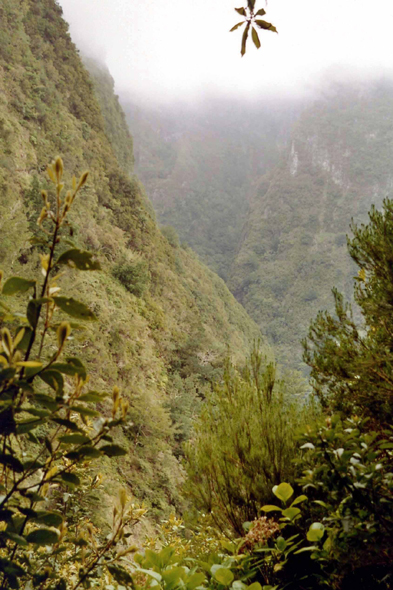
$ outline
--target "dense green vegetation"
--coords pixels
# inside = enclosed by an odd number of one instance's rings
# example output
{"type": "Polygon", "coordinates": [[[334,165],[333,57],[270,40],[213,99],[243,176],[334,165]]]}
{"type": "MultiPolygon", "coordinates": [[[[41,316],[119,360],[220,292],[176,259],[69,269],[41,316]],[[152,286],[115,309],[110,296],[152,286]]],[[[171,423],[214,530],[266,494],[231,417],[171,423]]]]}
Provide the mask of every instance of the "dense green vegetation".
{"type": "MultiPolygon", "coordinates": [[[[87,60],[93,83],[79,58],[55,0],[0,0],[0,211],[0,465],[0,590],[76,590],[83,587],[104,590],[243,590],[392,589],[393,581],[392,291],[393,203],[386,199],[380,212],[373,207],[367,224],[352,226],[353,236],[348,242],[350,258],[343,260],[347,215],[365,216],[372,187],[375,200],[391,184],[388,163],[392,147],[390,118],[392,90],[386,83],[351,92],[343,87],[302,115],[280,164],[279,148],[268,154],[276,168],[268,172],[266,120],[260,119],[266,157],[261,162],[255,125],[249,129],[243,155],[230,165],[218,149],[221,129],[194,151],[199,115],[189,124],[181,163],[175,142],[152,131],[142,149],[154,144],[165,180],[169,160],[206,199],[195,203],[200,222],[192,236],[202,247],[206,242],[209,215],[217,230],[205,253],[232,283],[238,297],[267,317],[266,329],[290,365],[296,364],[294,345],[315,306],[323,301],[336,278],[344,284],[346,296],[335,290],[335,313],[320,312],[312,323],[304,347],[304,360],[312,368],[310,388],[299,373],[277,367],[271,351],[260,345],[259,330],[216,275],[204,267],[176,233],[185,211],[160,230],[138,179],[129,176],[133,163],[132,142],[109,75],[103,68],[87,60]],[[232,170],[227,189],[237,246],[230,243],[220,211],[226,200],[217,187],[232,170]],[[250,196],[253,165],[259,178],[257,199],[250,196]],[[365,138],[375,145],[378,156],[361,146],[365,138]],[[59,157],[46,167],[52,153],[64,153],[59,157]],[[188,177],[194,157],[199,163],[188,177]],[[357,272],[354,293],[351,276],[357,272]],[[356,302],[355,313],[346,299],[356,302]]],[[[174,196],[172,212],[179,208],[180,192],[174,196]]],[[[161,186],[151,166],[153,185],[161,186]]],[[[225,136],[236,142],[235,129],[225,136]]],[[[275,143],[280,134],[278,125],[273,134],[275,143]]]]}
{"type": "Polygon", "coordinates": [[[312,408],[301,407],[304,400],[304,383],[295,381],[291,375],[278,379],[276,364],[267,360],[259,350],[255,347],[245,366],[240,370],[228,364],[224,373],[222,383],[216,385],[213,392],[208,393],[200,416],[195,423],[191,440],[187,443],[186,448],[189,493],[195,506],[204,512],[210,512],[217,527],[226,532],[229,526],[237,535],[242,535],[244,522],[256,519],[259,515],[261,504],[269,500],[272,487],[294,475],[293,464],[296,448],[296,433],[312,413],[312,408]]]}
{"type": "Polygon", "coordinates": [[[145,186],[154,206],[158,220],[163,226],[173,226],[179,235],[181,241],[190,245],[206,264],[226,280],[230,277],[231,266],[243,238],[244,226],[255,189],[255,182],[277,163],[289,126],[299,106],[266,100],[245,105],[235,100],[215,99],[203,104],[150,107],[146,106],[140,107],[132,101],[132,97],[122,96],[122,102],[135,143],[135,169],[145,186]]]}
{"type": "Polygon", "coordinates": [[[301,361],[300,340],[306,335],[310,319],[320,310],[331,307],[330,290],[334,285],[349,296],[352,291],[354,267],[346,253],[346,237],[352,217],[356,221],[365,221],[371,204],[380,206],[384,197],[391,193],[391,163],[393,156],[393,85],[383,81],[353,87],[333,85],[324,97],[303,113],[293,130],[289,147],[280,165],[261,181],[246,223],[243,239],[232,267],[228,283],[232,291],[263,329],[282,361],[299,367],[301,361]]]}
{"type": "MultiPolygon", "coordinates": [[[[54,0],[0,0],[0,232],[0,266],[6,276],[35,277],[40,252],[33,249],[29,240],[40,232],[36,222],[43,207],[41,191],[50,185],[43,172],[55,154],[62,155],[66,169],[65,182],[69,184],[72,174],[88,169],[91,174],[77,209],[68,216],[69,237],[77,248],[88,249],[100,260],[102,271],[71,277],[68,271],[58,281],[64,295],[85,301],[100,321],[74,333],[70,348],[70,355],[78,356],[81,352],[91,377],[91,387],[99,391],[103,382],[109,387],[117,384],[129,402],[128,422],[118,435],[129,452],[116,466],[104,465],[104,481],[99,501],[106,509],[94,512],[95,523],[104,524],[111,518],[110,501],[121,485],[152,507],[151,519],[183,503],[178,489],[184,474],[178,460],[177,399],[187,399],[191,412],[230,348],[234,357],[242,358],[259,331],[219,278],[203,266],[189,249],[175,248],[158,231],[151,208],[137,180],[126,175],[132,163],[132,142],[124,126],[124,118],[112,90],[112,80],[93,85],[68,34],[68,29],[54,0]],[[118,143],[114,151],[110,139],[118,143]]],[[[180,429],[187,436],[187,421],[182,417],[180,429]]],[[[98,503],[93,492],[86,505],[98,503]]]]}
{"type": "Polygon", "coordinates": [[[320,91],[320,95],[306,104],[268,103],[242,105],[239,112],[236,101],[224,100],[220,103],[176,110],[134,107],[124,98],[127,119],[137,141],[136,166],[148,188],[160,222],[175,227],[181,239],[187,241],[208,265],[224,278],[231,290],[258,324],[276,351],[279,360],[289,366],[302,368],[300,340],[306,335],[310,319],[321,309],[331,307],[330,289],[335,285],[347,295],[351,294],[354,268],[346,252],[346,238],[351,220],[363,222],[372,203],[379,207],[391,190],[391,163],[393,155],[393,87],[389,80],[347,84],[332,83],[320,91]]]}

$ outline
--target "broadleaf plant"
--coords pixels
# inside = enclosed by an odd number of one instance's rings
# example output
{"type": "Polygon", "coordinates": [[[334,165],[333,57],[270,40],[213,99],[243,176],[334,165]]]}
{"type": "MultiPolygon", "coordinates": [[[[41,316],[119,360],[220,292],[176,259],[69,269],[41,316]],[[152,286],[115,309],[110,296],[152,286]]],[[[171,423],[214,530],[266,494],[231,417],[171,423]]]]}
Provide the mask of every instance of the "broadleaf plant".
{"type": "MultiPolygon", "coordinates": [[[[126,454],[125,450],[112,442],[111,431],[126,420],[128,404],[116,386],[108,394],[85,390],[88,380],[86,368],[80,359],[66,354],[73,325],[57,316],[66,313],[81,320],[95,320],[95,316],[84,303],[59,295],[57,265],[67,265],[82,271],[100,270],[100,266],[90,253],[73,248],[57,258],[57,247],[66,234],[68,214],[88,178],[87,172],[72,180],[72,189],[64,193],[62,160],[59,156],[48,168],[47,173],[54,186],[55,195],[51,198],[47,191],[42,191],[43,207],[37,223],[48,238],[47,251],[40,249],[42,279],[11,277],[4,279],[0,310],[0,466],[0,589],[27,588],[76,590],[80,587],[88,588],[97,576],[108,581],[122,569],[117,560],[128,552],[124,540],[129,535],[127,528],[139,521],[145,511],[143,507],[129,505],[126,493],[123,489],[113,513],[113,531],[103,540],[95,534],[94,527],[84,520],[82,525],[75,516],[70,520],[65,504],[72,495],[85,490],[89,462],[102,457],[114,458],[126,454]],[[12,310],[9,300],[13,296],[26,297],[26,314],[12,310]],[[96,409],[96,403],[104,400],[111,397],[111,408],[104,417],[96,409]],[[121,541],[121,551],[116,549],[121,541]]],[[[89,489],[99,484],[100,478],[96,477],[89,489]]],[[[5,274],[0,271],[0,287],[5,274]]]]}

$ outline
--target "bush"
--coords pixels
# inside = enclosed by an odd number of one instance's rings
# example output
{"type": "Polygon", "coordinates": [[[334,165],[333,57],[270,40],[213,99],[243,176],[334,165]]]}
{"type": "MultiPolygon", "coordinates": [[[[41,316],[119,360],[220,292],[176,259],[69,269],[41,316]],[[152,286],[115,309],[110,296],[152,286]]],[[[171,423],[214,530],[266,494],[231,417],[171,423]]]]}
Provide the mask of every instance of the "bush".
{"type": "Polygon", "coordinates": [[[162,225],[161,230],[162,235],[166,238],[169,243],[173,248],[177,248],[180,247],[180,242],[179,237],[174,227],[170,226],[163,226],[162,225]]]}
{"type": "Polygon", "coordinates": [[[130,260],[123,260],[116,265],[114,267],[112,271],[113,276],[119,280],[128,291],[138,297],[142,297],[145,292],[148,288],[150,283],[151,277],[147,261],[142,258],[142,257],[135,255],[134,259],[130,260]]]}
{"type": "Polygon", "coordinates": [[[217,526],[224,531],[230,529],[238,535],[244,534],[243,523],[259,516],[261,505],[270,499],[272,486],[295,474],[291,461],[296,451],[295,431],[304,421],[303,410],[296,400],[285,396],[286,384],[276,379],[276,367],[271,363],[267,363],[260,351],[255,348],[244,370],[237,369],[228,362],[223,381],[217,385],[212,393],[208,393],[202,410],[186,448],[187,468],[189,479],[187,491],[199,509],[210,512],[217,526]]]}

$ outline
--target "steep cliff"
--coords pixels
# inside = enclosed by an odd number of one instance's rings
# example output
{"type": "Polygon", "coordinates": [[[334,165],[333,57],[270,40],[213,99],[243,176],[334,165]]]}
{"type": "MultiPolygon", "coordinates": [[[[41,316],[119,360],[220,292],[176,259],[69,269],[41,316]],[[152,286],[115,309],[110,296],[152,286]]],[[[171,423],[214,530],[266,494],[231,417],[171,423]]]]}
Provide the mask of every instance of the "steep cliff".
{"type": "Polygon", "coordinates": [[[292,366],[301,363],[300,339],[305,336],[310,320],[319,309],[330,308],[332,303],[330,291],[333,284],[350,296],[354,271],[346,251],[346,238],[352,217],[355,221],[365,221],[371,204],[378,206],[392,192],[393,130],[393,83],[385,81],[352,85],[334,84],[325,91],[324,95],[305,111],[294,126],[286,153],[279,165],[262,179],[251,206],[249,217],[244,227],[242,242],[230,275],[229,286],[238,299],[261,326],[284,360],[292,366]]]}
{"type": "MultiPolygon", "coordinates": [[[[106,76],[92,83],[68,34],[68,27],[55,0],[0,0],[0,265],[6,277],[12,274],[28,276],[38,271],[38,253],[30,247],[29,238],[37,232],[36,220],[42,205],[40,190],[48,187],[44,172],[49,161],[58,154],[64,159],[68,183],[73,173],[90,170],[88,186],[79,200],[72,217],[73,240],[76,245],[93,251],[101,261],[104,271],[83,274],[72,284],[67,275],[60,280],[63,291],[88,303],[98,316],[98,324],[86,326],[74,339],[72,347],[87,362],[93,388],[110,387],[117,382],[130,401],[130,422],[119,437],[129,450],[129,455],[119,461],[115,470],[104,465],[106,492],[110,497],[121,483],[131,491],[159,512],[181,504],[178,487],[182,474],[177,458],[179,438],[187,436],[187,425],[209,380],[229,347],[234,356],[242,357],[259,330],[230,293],[222,280],[202,265],[190,250],[171,245],[158,230],[152,210],[136,178],[127,175],[132,166],[132,141],[124,125],[124,117],[106,76]],[[179,399],[184,401],[183,423],[177,424],[179,399]]],[[[105,513],[105,497],[99,500],[105,513]]]]}
{"type": "Polygon", "coordinates": [[[242,234],[242,228],[249,212],[250,199],[260,176],[276,165],[283,147],[286,143],[289,124],[299,109],[299,105],[289,105],[284,101],[241,102],[230,98],[213,98],[197,104],[147,105],[139,106],[133,103],[131,97],[121,96],[129,125],[136,142],[135,157],[135,167],[147,189],[161,224],[173,226],[181,239],[187,242],[213,270],[226,280],[242,234]]]}

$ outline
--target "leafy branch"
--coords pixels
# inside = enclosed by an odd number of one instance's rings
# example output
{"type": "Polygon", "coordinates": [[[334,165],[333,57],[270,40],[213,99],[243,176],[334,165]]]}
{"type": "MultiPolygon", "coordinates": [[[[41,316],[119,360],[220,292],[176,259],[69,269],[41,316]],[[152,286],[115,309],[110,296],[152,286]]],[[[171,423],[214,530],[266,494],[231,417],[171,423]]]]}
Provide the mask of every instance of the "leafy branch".
{"type": "Polygon", "coordinates": [[[276,27],[271,23],[260,18],[264,16],[266,12],[263,8],[258,10],[255,13],[255,8],[256,0],[247,0],[247,6],[239,8],[235,8],[236,12],[243,16],[245,20],[241,21],[232,27],[231,32],[232,32],[243,26],[245,27],[243,32],[241,44],[241,56],[244,56],[246,52],[246,46],[250,31],[251,29],[251,34],[252,40],[256,48],[259,49],[261,45],[258,33],[256,28],[277,33],[276,27]]]}

